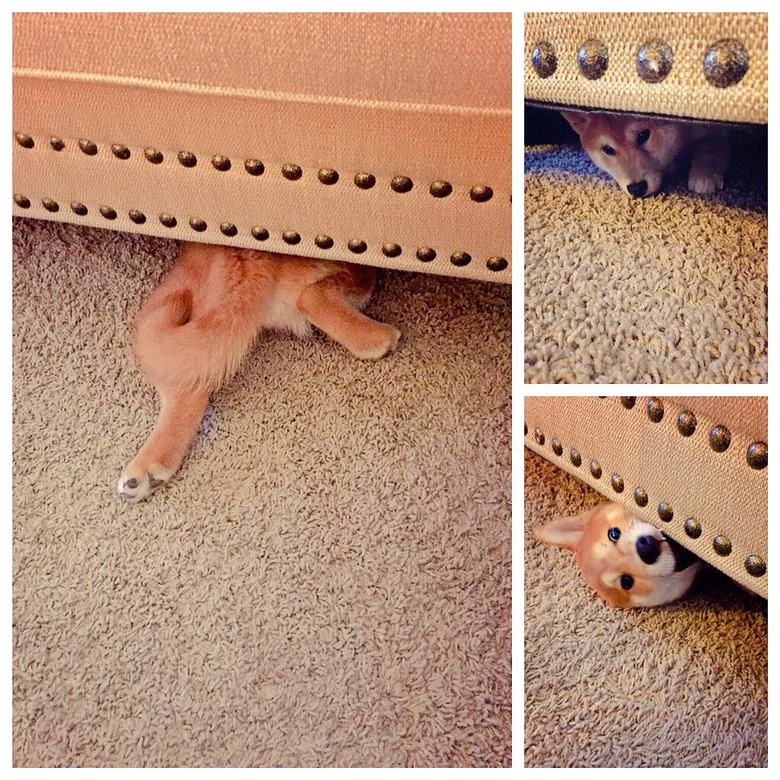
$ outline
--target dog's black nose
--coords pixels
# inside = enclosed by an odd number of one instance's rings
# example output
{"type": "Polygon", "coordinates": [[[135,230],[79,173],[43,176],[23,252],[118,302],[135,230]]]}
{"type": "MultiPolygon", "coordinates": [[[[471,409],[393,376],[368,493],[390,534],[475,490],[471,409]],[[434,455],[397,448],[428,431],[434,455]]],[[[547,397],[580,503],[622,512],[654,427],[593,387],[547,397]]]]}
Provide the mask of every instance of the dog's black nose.
{"type": "Polygon", "coordinates": [[[646,179],[631,183],[627,186],[627,190],[630,195],[635,198],[640,198],[644,196],[647,192],[648,187],[646,179]]]}
{"type": "Polygon", "coordinates": [[[636,547],[637,553],[643,562],[649,565],[655,563],[659,557],[661,548],[659,540],[652,536],[645,535],[638,538],[636,542],[636,547]]]}

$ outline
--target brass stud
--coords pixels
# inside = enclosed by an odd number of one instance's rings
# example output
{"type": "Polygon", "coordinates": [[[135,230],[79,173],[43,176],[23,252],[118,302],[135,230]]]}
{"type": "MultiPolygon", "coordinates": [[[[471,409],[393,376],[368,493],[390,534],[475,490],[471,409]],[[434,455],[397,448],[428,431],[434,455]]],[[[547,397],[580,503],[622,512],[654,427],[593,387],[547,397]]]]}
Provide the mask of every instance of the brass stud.
{"type": "Polygon", "coordinates": [[[82,152],[90,156],[96,155],[98,151],[97,145],[93,142],[87,139],[81,139],[78,141],[78,145],[82,152]]]}
{"type": "Polygon", "coordinates": [[[134,209],[129,211],[128,215],[131,221],[138,225],[146,223],[146,215],[139,210],[134,209]]]}
{"type": "Polygon", "coordinates": [[[687,518],[684,523],[684,529],[686,534],[691,538],[695,539],[700,537],[702,533],[701,525],[699,521],[693,518],[687,518]]]}
{"type": "Polygon", "coordinates": [[[251,158],[245,160],[244,165],[246,172],[253,176],[258,176],[263,174],[265,169],[263,163],[257,159],[251,158]]]}
{"type": "Polygon", "coordinates": [[[392,190],[398,193],[406,193],[412,190],[413,186],[413,183],[411,179],[405,176],[396,176],[391,181],[390,185],[392,190]]]}
{"type": "Polygon", "coordinates": [[[435,259],[436,255],[436,251],[429,247],[421,247],[417,249],[416,254],[417,259],[423,262],[430,262],[435,259]]]}
{"type": "Polygon", "coordinates": [[[442,180],[438,180],[431,183],[429,190],[432,195],[437,198],[443,198],[449,196],[453,190],[452,185],[448,182],[442,180]]]}
{"type": "Polygon", "coordinates": [[[108,206],[101,206],[99,209],[100,214],[105,218],[109,220],[113,220],[117,218],[117,212],[112,208],[108,206]]]}
{"type": "Polygon", "coordinates": [[[15,139],[18,144],[24,148],[31,149],[35,146],[34,140],[31,136],[24,133],[15,133],[15,139]]]}
{"type": "Polygon", "coordinates": [[[335,169],[324,168],[319,170],[317,175],[320,182],[327,185],[334,185],[339,179],[339,174],[335,169]]]}
{"type": "Polygon", "coordinates": [[[583,42],[578,52],[578,63],[581,74],[588,80],[596,80],[603,76],[607,69],[609,60],[607,47],[604,43],[596,39],[590,39],[583,42]]]}
{"type": "Polygon", "coordinates": [[[129,159],[131,157],[131,153],[130,149],[126,146],[121,144],[112,144],[110,148],[113,155],[117,158],[123,160],[129,159]]]}
{"type": "Polygon", "coordinates": [[[302,170],[299,165],[291,164],[286,164],[282,166],[282,175],[287,179],[291,181],[299,180],[302,176],[302,170]]]}
{"type": "Polygon", "coordinates": [[[581,455],[576,448],[571,448],[569,455],[571,463],[576,467],[581,466],[582,460],[581,455]]]}
{"type": "Polygon", "coordinates": [[[72,201],[70,205],[71,210],[78,216],[84,216],[88,214],[88,210],[86,206],[82,203],[76,201],[72,201]]]}
{"type": "Polygon", "coordinates": [[[259,241],[266,241],[270,236],[269,232],[267,229],[257,226],[253,226],[250,231],[252,236],[259,241]]]}
{"type": "Polygon", "coordinates": [[[732,545],[729,539],[722,535],[717,535],[713,541],[713,548],[718,555],[725,556],[731,555],[732,550],[732,545]]]}
{"type": "Polygon", "coordinates": [[[562,454],[563,450],[562,444],[559,439],[553,437],[551,444],[553,451],[559,458],[562,454]]]}
{"type": "Polygon", "coordinates": [[[592,475],[595,479],[600,479],[602,475],[602,469],[600,465],[596,460],[592,460],[589,465],[590,471],[592,475]]]}
{"type": "Polygon", "coordinates": [[[540,78],[547,78],[553,75],[557,68],[557,56],[556,51],[553,45],[546,40],[537,44],[532,51],[531,58],[532,65],[535,71],[540,78]]]}
{"type": "Polygon", "coordinates": [[[671,522],[674,516],[673,508],[666,502],[661,502],[658,506],[658,514],[660,519],[665,522],[671,522]]]}
{"type": "Polygon", "coordinates": [[[386,257],[393,258],[398,257],[402,252],[402,248],[398,244],[392,243],[387,243],[382,246],[382,252],[386,257]]]}
{"type": "Polygon", "coordinates": [[[689,437],[695,432],[697,424],[697,420],[694,414],[690,411],[684,410],[677,416],[677,427],[679,432],[682,436],[689,437]]]}
{"type": "Polygon", "coordinates": [[[367,245],[365,241],[358,239],[353,239],[348,242],[348,249],[352,252],[356,254],[360,254],[364,253],[367,249],[367,245]]]}
{"type": "Polygon", "coordinates": [[[730,445],[731,441],[731,435],[729,430],[725,426],[719,425],[711,429],[709,436],[709,442],[712,449],[716,452],[720,453],[726,451],[730,445]]]}
{"type": "Polygon", "coordinates": [[[147,160],[151,163],[158,165],[162,163],[164,159],[163,153],[156,149],[151,147],[144,148],[144,155],[147,160]]]}
{"type": "Polygon", "coordinates": [[[470,199],[476,202],[488,202],[493,196],[493,191],[490,187],[482,185],[476,185],[471,188],[469,192],[470,199]]]}
{"type": "Polygon", "coordinates": [[[452,264],[458,267],[462,267],[468,265],[472,259],[471,255],[465,252],[456,252],[451,255],[450,260],[452,264]]]}
{"type": "Polygon", "coordinates": [[[356,174],[354,178],[354,182],[357,187],[365,190],[373,188],[376,183],[376,178],[371,174],[362,172],[356,174]]]}
{"type": "Polygon", "coordinates": [[[44,198],[41,202],[42,206],[49,212],[55,213],[59,211],[59,204],[52,199],[44,198]]]}
{"type": "Polygon", "coordinates": [[[237,235],[238,231],[237,227],[233,223],[225,222],[220,224],[220,230],[222,234],[228,237],[233,237],[237,235]]]}
{"type": "Polygon", "coordinates": [[[207,230],[207,224],[205,220],[198,218],[193,218],[189,219],[189,224],[191,228],[197,232],[203,232],[207,230]]]}
{"type": "Polygon", "coordinates": [[[334,246],[334,240],[329,236],[324,234],[320,234],[315,237],[315,245],[321,249],[325,250],[330,249],[334,246]]]}
{"type": "Polygon", "coordinates": [[[750,575],[758,577],[765,575],[767,569],[766,564],[763,559],[756,555],[749,555],[745,561],[745,568],[750,575]]]}
{"type": "Polygon", "coordinates": [[[217,170],[221,172],[225,172],[231,169],[231,162],[229,158],[225,156],[221,155],[214,155],[211,159],[211,163],[213,167],[217,170]]]}
{"type": "Polygon", "coordinates": [[[20,194],[14,194],[14,202],[18,207],[26,209],[30,208],[31,204],[30,200],[27,197],[20,194]]]}
{"type": "Polygon", "coordinates": [[[740,41],[733,39],[721,39],[712,45],[706,53],[704,59],[704,75],[708,83],[719,88],[725,88],[739,83],[747,72],[749,61],[748,52],[740,41]]]}
{"type": "Polygon", "coordinates": [[[61,138],[57,137],[51,137],[49,140],[50,147],[56,151],[62,151],[65,147],[65,142],[61,138]]]}
{"type": "Polygon", "coordinates": [[[159,220],[163,226],[170,228],[176,227],[177,223],[176,218],[172,215],[168,213],[163,213],[159,215],[159,220]]]}
{"type": "Polygon", "coordinates": [[[768,461],[768,448],[766,443],[762,442],[753,442],[748,448],[746,457],[748,465],[752,468],[758,470],[766,468],[768,461]]]}
{"type": "Polygon", "coordinates": [[[543,431],[537,426],[534,431],[534,437],[537,443],[542,447],[545,443],[545,435],[543,431]]]}
{"type": "Polygon", "coordinates": [[[647,402],[646,409],[648,418],[655,423],[659,423],[662,419],[664,415],[664,409],[663,402],[657,398],[652,398],[647,402]]]}
{"type": "Polygon", "coordinates": [[[624,490],[624,482],[622,477],[618,474],[613,474],[611,478],[611,485],[613,490],[618,493],[622,493],[624,490]]]}
{"type": "Polygon", "coordinates": [[[636,397],[621,397],[620,401],[622,405],[625,409],[631,409],[635,406],[636,402],[636,397]]]}
{"type": "Polygon", "coordinates": [[[181,165],[187,168],[194,168],[197,164],[197,157],[194,153],[186,151],[179,151],[177,155],[177,159],[181,165]]]}
{"type": "Polygon", "coordinates": [[[637,53],[636,60],[636,67],[639,75],[646,83],[658,83],[664,80],[671,70],[673,63],[673,50],[665,41],[658,39],[652,39],[641,46],[637,53]]]}
{"type": "Polygon", "coordinates": [[[284,231],[282,235],[283,241],[288,244],[293,245],[300,243],[301,237],[297,232],[293,231],[284,231]]]}
{"type": "Polygon", "coordinates": [[[648,504],[648,496],[646,491],[642,487],[637,487],[634,491],[634,500],[638,506],[643,507],[648,504]]]}
{"type": "Polygon", "coordinates": [[[487,269],[493,272],[499,272],[505,270],[508,266],[508,261],[504,258],[500,256],[495,256],[488,259],[486,263],[487,269]]]}

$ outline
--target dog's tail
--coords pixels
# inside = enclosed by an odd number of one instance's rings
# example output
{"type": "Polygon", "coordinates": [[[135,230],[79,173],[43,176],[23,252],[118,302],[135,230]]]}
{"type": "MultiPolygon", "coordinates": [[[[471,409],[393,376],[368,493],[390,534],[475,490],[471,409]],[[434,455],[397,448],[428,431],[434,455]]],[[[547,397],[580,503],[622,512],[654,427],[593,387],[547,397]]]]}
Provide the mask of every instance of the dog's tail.
{"type": "Polygon", "coordinates": [[[195,310],[192,290],[185,287],[167,291],[159,290],[160,295],[153,295],[141,311],[136,323],[135,350],[141,369],[155,386],[176,389],[214,390],[233,375],[252,346],[259,329],[240,313],[227,307],[199,312],[195,310]]]}

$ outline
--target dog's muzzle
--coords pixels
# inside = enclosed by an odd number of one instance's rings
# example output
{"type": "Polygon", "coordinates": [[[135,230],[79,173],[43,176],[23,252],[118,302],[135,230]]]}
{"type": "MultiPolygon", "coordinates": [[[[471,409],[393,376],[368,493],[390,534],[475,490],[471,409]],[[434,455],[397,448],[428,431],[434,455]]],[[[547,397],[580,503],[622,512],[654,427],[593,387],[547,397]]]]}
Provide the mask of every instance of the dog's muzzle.
{"type": "MultiPolygon", "coordinates": [[[[658,560],[661,550],[661,541],[654,536],[650,535],[646,535],[638,538],[636,542],[636,550],[640,558],[645,564],[652,565],[658,560]]],[[[696,556],[671,538],[664,535],[664,538],[673,554],[675,559],[675,567],[674,571],[682,571],[695,563],[698,559],[696,556]]]]}

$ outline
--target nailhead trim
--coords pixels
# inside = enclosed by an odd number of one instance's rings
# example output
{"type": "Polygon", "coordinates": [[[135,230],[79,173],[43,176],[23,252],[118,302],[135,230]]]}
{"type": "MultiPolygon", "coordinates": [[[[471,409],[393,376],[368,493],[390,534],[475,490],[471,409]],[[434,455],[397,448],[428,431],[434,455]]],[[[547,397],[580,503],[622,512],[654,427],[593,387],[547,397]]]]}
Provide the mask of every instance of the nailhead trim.
{"type": "MultiPolygon", "coordinates": [[[[494,194],[492,187],[480,184],[470,187],[468,191],[470,199],[477,203],[489,202],[494,194]]],[[[444,180],[437,180],[430,183],[428,192],[437,199],[449,197],[454,191],[453,184],[444,180]]],[[[398,175],[390,180],[391,189],[402,194],[412,191],[414,183],[409,176],[398,175]]],[[[354,175],[353,182],[359,189],[368,190],[374,187],[377,181],[375,175],[365,172],[359,172],[354,175]]],[[[340,179],[339,171],[331,168],[322,168],[317,171],[317,179],[325,185],[335,185],[340,179]]],[[[302,178],[304,174],[302,167],[293,163],[285,163],[280,169],[283,177],[291,181],[296,181],[302,178]]],[[[145,147],[143,153],[146,160],[155,165],[163,164],[167,158],[162,151],[154,147],[145,147]]],[[[191,151],[181,150],[176,155],[177,160],[183,167],[194,168],[198,163],[198,156],[191,151]]],[[[258,176],[265,172],[265,166],[259,159],[249,158],[244,161],[244,169],[249,175],[258,176]]],[[[211,162],[213,167],[222,172],[232,169],[232,161],[225,155],[212,155],[211,162]]],[[[81,151],[89,156],[96,156],[99,152],[99,146],[89,139],[80,139],[76,142],[81,151]]],[[[116,143],[109,146],[110,151],[116,159],[125,160],[131,158],[131,151],[126,145],[116,143]]],[[[36,148],[34,138],[28,134],[17,131],[14,138],[21,147],[28,149],[36,148]]],[[[65,143],[60,137],[50,137],[49,146],[56,151],[61,151],[67,147],[65,143]]]]}
{"type": "MultiPolygon", "coordinates": [[[[437,253],[432,247],[419,247],[414,254],[420,262],[427,263],[436,259],[437,253]]],[[[450,261],[453,266],[464,267],[474,260],[468,252],[455,252],[450,257],[450,261]]],[[[393,242],[383,244],[381,248],[382,254],[389,258],[399,257],[403,251],[401,246],[393,242]]],[[[348,250],[354,254],[362,254],[368,250],[367,243],[361,239],[352,239],[347,244],[348,250]]],[[[332,249],[336,244],[329,235],[321,234],[314,238],[315,245],[322,250],[332,249]]],[[[178,220],[174,215],[165,212],[158,215],[159,222],[168,229],[178,226],[178,220]]],[[[187,223],[192,230],[198,233],[204,233],[208,228],[206,221],[193,216],[187,223]]],[[[224,222],[219,225],[220,232],[227,237],[235,237],[240,231],[234,223],[224,222]]],[[[302,241],[300,234],[295,231],[283,231],[281,240],[290,245],[296,245],[302,241]]],[[[249,232],[257,241],[267,241],[270,237],[270,232],[264,228],[253,226],[249,232]]],[[[147,217],[141,210],[133,209],[128,212],[128,218],[137,225],[146,224],[147,217]]],[[[73,200],[70,204],[71,211],[78,216],[86,216],[90,211],[85,204],[73,200]]],[[[103,205],[98,208],[99,213],[106,219],[112,221],[118,219],[118,213],[110,206],[103,205]]],[[[490,258],[485,266],[494,271],[504,270],[506,261],[502,258],[490,258]]],[[[44,198],[41,203],[45,209],[53,213],[59,212],[60,206],[54,199],[44,198]]],[[[14,201],[18,207],[25,209],[31,208],[30,199],[21,194],[14,194],[14,201]]],[[[762,458],[758,457],[753,460],[759,464],[762,458]]]]}
{"type": "MultiPolygon", "coordinates": [[[[749,68],[749,54],[743,42],[735,39],[721,39],[711,44],[701,59],[701,75],[707,85],[720,89],[732,87],[741,82],[749,68]]],[[[654,38],[641,42],[633,57],[637,77],[647,84],[661,83],[673,69],[675,57],[672,47],[664,40],[654,38]]],[[[576,56],[580,75],[589,80],[598,80],[608,71],[610,60],[610,53],[607,45],[604,41],[592,38],[582,42],[576,56]]],[[[545,40],[537,42],[531,53],[531,64],[537,76],[541,79],[553,77],[557,70],[559,59],[554,43],[545,40]]]]}
{"type": "MultiPolygon", "coordinates": [[[[452,183],[438,179],[428,186],[430,196],[440,199],[451,197],[455,191],[452,183]]],[[[468,190],[469,198],[474,204],[492,200],[493,189],[485,185],[474,185],[468,190]]],[[[376,186],[377,180],[373,174],[364,171],[355,174],[351,182],[359,189],[367,191],[376,186]]],[[[332,186],[342,181],[339,172],[331,168],[319,168],[316,175],[319,182],[326,186],[332,186]]],[[[414,190],[414,182],[408,176],[395,176],[390,181],[390,188],[401,195],[414,190]]],[[[131,159],[132,150],[124,144],[115,143],[105,147],[116,160],[123,161],[131,159]]],[[[290,181],[297,181],[303,177],[304,171],[298,164],[288,163],[279,168],[283,177],[290,181]]],[[[244,171],[252,177],[265,174],[265,164],[257,158],[248,158],[243,163],[244,171]]],[[[167,155],[157,148],[145,147],[142,154],[150,164],[161,165],[167,162],[167,155]]],[[[175,154],[175,162],[186,168],[195,168],[199,161],[195,153],[183,150],[175,154]]],[[[452,252],[449,259],[454,267],[465,267],[474,261],[472,255],[464,251],[452,252]]],[[[493,256],[485,260],[485,267],[492,272],[501,272],[509,266],[507,260],[500,256],[493,256]]],[[[101,149],[90,139],[82,138],[77,140],[78,149],[88,156],[97,156],[101,149]]],[[[232,161],[224,155],[213,155],[209,161],[217,171],[226,172],[232,169],[232,161]]],[[[414,255],[420,262],[429,263],[438,257],[436,250],[431,247],[417,247],[414,255]]],[[[381,246],[382,254],[389,258],[399,257],[403,251],[399,243],[389,242],[381,246]]],[[[36,146],[34,138],[27,133],[18,132],[13,136],[21,148],[32,149],[36,146]]],[[[314,244],[322,250],[330,250],[336,245],[332,237],[323,234],[315,237],[314,244]]],[[[198,217],[191,217],[186,222],[195,233],[202,233],[209,229],[207,223],[198,217]]],[[[354,254],[361,254],[369,248],[363,239],[351,239],[346,246],[354,254]]],[[[225,221],[218,226],[224,236],[233,237],[240,233],[239,226],[225,221]]],[[[176,227],[179,221],[172,213],[157,214],[160,223],[168,228],[176,227]]],[[[105,219],[112,221],[118,218],[116,210],[104,203],[96,208],[105,219]]],[[[249,232],[258,241],[267,241],[271,234],[264,228],[254,225],[249,232]]],[[[134,224],[146,224],[147,215],[138,209],[128,211],[128,217],[134,224]]],[[[80,217],[90,213],[87,204],[74,201],[69,204],[72,212],[80,217]]],[[[294,231],[284,231],[281,239],[292,246],[302,241],[301,235],[294,231]]],[[[48,140],[49,148],[58,152],[66,149],[66,141],[53,135],[48,140]]],[[[31,200],[21,193],[14,193],[14,201],[19,208],[31,208],[31,200]]],[[[60,205],[52,199],[44,198],[40,203],[53,214],[59,211],[60,205]]]]}

